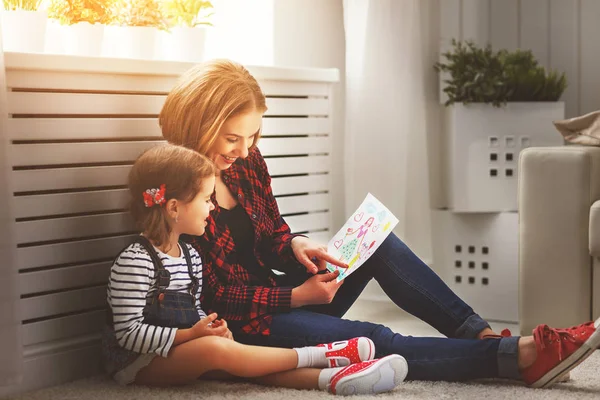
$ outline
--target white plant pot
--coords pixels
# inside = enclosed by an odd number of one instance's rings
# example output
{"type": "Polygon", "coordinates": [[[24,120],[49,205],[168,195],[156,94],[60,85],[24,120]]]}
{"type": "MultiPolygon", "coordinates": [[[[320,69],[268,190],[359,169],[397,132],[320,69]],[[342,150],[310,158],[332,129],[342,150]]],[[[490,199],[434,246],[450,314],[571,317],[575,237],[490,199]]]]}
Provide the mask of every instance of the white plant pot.
{"type": "Polygon", "coordinates": [[[170,32],[161,32],[160,37],[160,58],[166,60],[175,61],[200,62],[204,60],[206,38],[207,34],[207,27],[197,26],[199,27],[173,27],[170,32]]]}
{"type": "Polygon", "coordinates": [[[67,27],[63,31],[63,40],[65,53],[72,55],[91,56],[95,57],[100,56],[102,52],[102,48],[104,32],[104,25],[98,24],[91,24],[86,22],[82,22],[67,27]]]}
{"type": "Polygon", "coordinates": [[[111,26],[106,26],[104,33],[104,40],[102,54],[108,57],[135,58],[136,59],[154,59],[155,55],[155,46],[157,29],[150,27],[111,26]]]}
{"type": "Polygon", "coordinates": [[[487,104],[475,103],[467,105],[456,104],[446,108],[444,128],[445,198],[444,206],[455,212],[497,212],[517,210],[517,189],[519,153],[525,147],[555,146],[563,144],[562,136],[553,128],[552,121],[564,118],[564,102],[527,102],[523,103],[510,103],[505,107],[499,109],[487,104]]]}
{"type": "Polygon", "coordinates": [[[511,322],[519,322],[518,291],[519,272],[518,263],[518,213],[508,212],[485,214],[457,214],[447,210],[434,210],[432,214],[432,224],[435,228],[432,232],[433,264],[435,270],[457,295],[476,310],[484,319],[511,322]]]}
{"type": "Polygon", "coordinates": [[[14,11],[4,11],[0,13],[2,28],[3,50],[13,52],[25,52],[40,53],[44,52],[45,45],[46,27],[48,18],[46,11],[31,11],[18,10],[14,11]]]}

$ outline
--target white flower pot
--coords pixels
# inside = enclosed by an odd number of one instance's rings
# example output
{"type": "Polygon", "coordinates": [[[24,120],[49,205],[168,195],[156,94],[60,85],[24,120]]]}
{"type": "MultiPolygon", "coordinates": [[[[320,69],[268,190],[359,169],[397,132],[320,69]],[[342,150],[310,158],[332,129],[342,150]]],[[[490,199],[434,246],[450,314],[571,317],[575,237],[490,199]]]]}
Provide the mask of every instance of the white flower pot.
{"type": "Polygon", "coordinates": [[[101,55],[102,51],[103,38],[104,34],[104,25],[98,24],[91,24],[86,22],[82,22],[67,27],[63,31],[63,37],[64,49],[66,54],[97,57],[101,55]]]}
{"type": "Polygon", "coordinates": [[[4,11],[0,13],[2,28],[3,50],[13,52],[27,52],[40,53],[44,52],[47,20],[47,11],[29,11],[17,10],[15,11],[4,11]]]}
{"type": "Polygon", "coordinates": [[[563,139],[554,129],[552,121],[564,118],[564,102],[524,102],[522,103],[508,103],[506,107],[496,108],[491,105],[480,103],[475,103],[467,105],[457,104],[446,108],[444,128],[444,148],[446,200],[445,206],[455,212],[497,212],[517,210],[517,186],[519,153],[524,148],[534,146],[554,146],[563,144],[563,139]]]}
{"type": "Polygon", "coordinates": [[[147,27],[115,26],[106,26],[104,33],[104,42],[102,52],[104,56],[111,57],[116,57],[142,59],[154,59],[155,53],[155,47],[157,28],[147,27]]]}
{"type": "Polygon", "coordinates": [[[160,37],[160,59],[175,61],[200,62],[204,60],[205,47],[207,32],[207,28],[202,26],[196,27],[173,27],[170,32],[161,32],[160,37]]]}

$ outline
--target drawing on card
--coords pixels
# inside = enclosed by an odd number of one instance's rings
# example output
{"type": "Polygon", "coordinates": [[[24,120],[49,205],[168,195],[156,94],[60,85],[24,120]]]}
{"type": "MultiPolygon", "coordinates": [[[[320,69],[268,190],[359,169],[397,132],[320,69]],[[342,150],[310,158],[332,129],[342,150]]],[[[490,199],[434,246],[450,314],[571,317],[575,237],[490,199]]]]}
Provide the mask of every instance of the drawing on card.
{"type": "Polygon", "coordinates": [[[341,272],[336,280],[341,281],[362,265],[376,250],[394,228],[398,222],[397,218],[377,199],[369,192],[362,203],[341,228],[328,243],[328,253],[349,265],[348,269],[340,268],[327,262],[327,269],[332,272],[337,269],[341,272]]]}

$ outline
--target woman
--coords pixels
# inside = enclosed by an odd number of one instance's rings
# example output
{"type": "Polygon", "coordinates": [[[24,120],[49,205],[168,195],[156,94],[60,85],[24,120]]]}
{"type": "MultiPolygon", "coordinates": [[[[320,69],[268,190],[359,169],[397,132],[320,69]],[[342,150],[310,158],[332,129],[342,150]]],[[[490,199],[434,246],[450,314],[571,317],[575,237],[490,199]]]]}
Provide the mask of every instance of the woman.
{"type": "Polygon", "coordinates": [[[590,354],[600,343],[599,321],[591,322],[565,330],[557,330],[542,324],[535,329],[533,337],[502,337],[495,334],[487,323],[459,298],[395,235],[391,234],[363,266],[340,283],[335,282],[336,273],[316,274],[328,262],[345,267],[327,253],[325,247],[299,235],[293,235],[280,214],[270,186],[270,177],[264,160],[256,146],[260,136],[262,117],[266,110],[265,97],[255,79],[239,64],[225,60],[215,60],[195,67],[183,75],[167,97],[159,118],[163,135],[169,142],[189,147],[211,158],[220,170],[212,200],[215,206],[209,218],[205,235],[188,238],[203,255],[206,263],[204,278],[212,290],[204,295],[203,304],[228,320],[236,340],[244,343],[280,347],[295,347],[365,336],[373,340],[380,356],[400,353],[409,363],[408,380],[463,380],[488,377],[520,378],[533,387],[550,386],[590,354]],[[449,338],[419,338],[403,336],[382,325],[341,319],[373,277],[395,304],[433,326],[449,338]],[[283,277],[274,276],[272,268],[285,272],[283,277]]]}

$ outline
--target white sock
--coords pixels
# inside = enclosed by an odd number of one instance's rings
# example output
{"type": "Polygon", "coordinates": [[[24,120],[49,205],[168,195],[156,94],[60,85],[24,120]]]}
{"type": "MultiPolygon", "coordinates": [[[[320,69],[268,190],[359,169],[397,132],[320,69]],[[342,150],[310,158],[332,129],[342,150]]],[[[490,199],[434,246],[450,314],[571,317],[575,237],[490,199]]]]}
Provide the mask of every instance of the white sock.
{"type": "Polygon", "coordinates": [[[326,368],[328,364],[325,353],[326,353],[326,347],[304,347],[302,348],[294,348],[298,355],[298,363],[297,368],[314,367],[326,368]]]}
{"type": "Polygon", "coordinates": [[[318,380],[318,388],[321,390],[328,390],[328,386],[332,376],[340,370],[346,367],[338,367],[336,368],[328,368],[322,369],[319,375],[318,380]]]}

